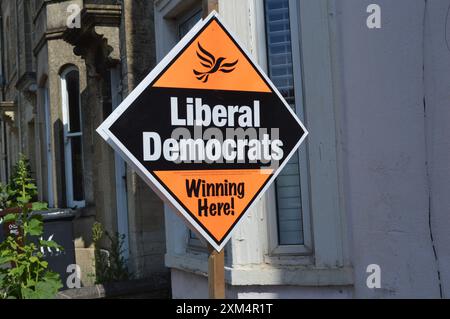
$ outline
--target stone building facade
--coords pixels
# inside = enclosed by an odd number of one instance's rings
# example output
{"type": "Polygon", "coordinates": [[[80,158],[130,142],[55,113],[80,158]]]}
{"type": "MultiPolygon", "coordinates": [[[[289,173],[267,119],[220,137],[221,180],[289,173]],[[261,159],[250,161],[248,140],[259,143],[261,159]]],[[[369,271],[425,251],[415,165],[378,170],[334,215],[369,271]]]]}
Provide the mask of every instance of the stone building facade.
{"type": "Polygon", "coordinates": [[[77,264],[81,265],[84,283],[89,284],[93,268],[93,247],[91,229],[95,221],[101,222],[110,233],[118,232],[127,236],[124,247],[131,272],[138,278],[157,276],[167,277],[168,270],[164,265],[165,240],[163,204],[126,166],[122,160],[101,140],[95,131],[97,127],[155,64],[153,9],[153,1],[104,1],[7,0],[1,1],[2,57],[1,126],[1,181],[6,182],[13,166],[22,152],[29,159],[38,185],[40,199],[48,202],[51,208],[72,208],[78,216],[73,222],[77,264]]]}

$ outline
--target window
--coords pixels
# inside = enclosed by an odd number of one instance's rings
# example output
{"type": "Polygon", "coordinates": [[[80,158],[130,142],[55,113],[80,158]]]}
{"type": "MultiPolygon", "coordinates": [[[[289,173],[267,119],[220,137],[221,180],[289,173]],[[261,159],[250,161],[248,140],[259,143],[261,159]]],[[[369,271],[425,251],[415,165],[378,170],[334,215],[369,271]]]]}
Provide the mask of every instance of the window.
{"type": "Polygon", "coordinates": [[[76,68],[72,67],[65,70],[61,75],[62,91],[62,108],[64,135],[65,163],[65,168],[66,196],[67,206],[71,208],[79,208],[85,206],[84,195],[83,166],[82,135],[82,129],[80,101],[79,73],[76,68]]]}
{"type": "MultiPolygon", "coordinates": [[[[343,186],[339,177],[339,151],[335,142],[339,139],[335,108],[339,107],[341,102],[334,92],[333,54],[337,48],[332,36],[337,30],[336,22],[329,18],[330,12],[335,13],[326,0],[304,1],[290,0],[284,2],[284,9],[288,8],[289,18],[291,63],[285,62],[292,70],[291,89],[294,99],[290,102],[306,125],[310,134],[298,153],[299,168],[298,173],[301,208],[296,210],[302,226],[300,236],[303,241],[291,239],[294,244],[288,244],[286,237],[279,239],[277,211],[277,195],[275,182],[226,248],[232,253],[228,254],[226,275],[228,284],[242,287],[271,285],[310,286],[312,282],[325,286],[344,286],[353,284],[353,270],[347,258],[349,251],[345,233],[346,217],[345,208],[340,198],[340,190],[343,186]]],[[[266,0],[256,1],[220,1],[220,14],[226,23],[258,60],[260,65],[277,81],[273,69],[275,57],[268,63],[269,41],[267,31],[270,26],[268,16],[271,11],[276,13],[276,7],[268,7],[266,0]]],[[[165,208],[167,253],[165,262],[168,267],[195,274],[207,272],[206,255],[186,251],[186,226],[166,204],[165,208]]],[[[168,0],[155,4],[155,30],[157,55],[160,61],[179,40],[177,16],[186,8],[185,0],[168,0]]],[[[286,91],[278,82],[277,85],[286,96],[286,91]]],[[[270,29],[271,34],[276,36],[276,30],[270,29]]],[[[277,22],[272,20],[271,24],[276,26],[277,22]]]]}
{"type": "MultiPolygon", "coordinates": [[[[178,24],[178,39],[181,40],[195,25],[202,17],[202,9],[196,9],[181,17],[180,21],[178,24]]],[[[205,246],[202,241],[198,238],[196,234],[190,230],[188,230],[188,244],[191,249],[198,250],[204,250],[205,246]]]]}
{"type": "MultiPolygon", "coordinates": [[[[290,0],[264,0],[267,50],[267,62],[269,76],[275,85],[300,118],[303,118],[303,106],[301,84],[301,75],[298,33],[294,28],[298,26],[295,8],[290,8],[290,0]]],[[[301,148],[298,154],[294,155],[277,178],[274,189],[275,194],[272,199],[276,202],[276,220],[271,222],[271,229],[271,250],[280,253],[306,252],[305,246],[309,246],[308,218],[309,212],[307,191],[308,187],[306,179],[307,174],[306,157],[301,155],[301,148]]]]}
{"type": "Polygon", "coordinates": [[[179,39],[181,40],[195,25],[198,21],[202,19],[202,10],[197,9],[192,12],[181,18],[181,23],[179,23],[178,28],[179,39]]]}

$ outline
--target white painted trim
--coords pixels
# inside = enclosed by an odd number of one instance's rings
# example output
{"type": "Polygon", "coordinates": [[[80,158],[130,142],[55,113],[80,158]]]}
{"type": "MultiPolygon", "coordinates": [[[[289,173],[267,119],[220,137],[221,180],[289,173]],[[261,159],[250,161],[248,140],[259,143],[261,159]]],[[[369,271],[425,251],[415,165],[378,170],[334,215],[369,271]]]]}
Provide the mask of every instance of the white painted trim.
{"type": "MultiPolygon", "coordinates": [[[[267,202],[268,208],[268,246],[270,255],[309,255],[313,253],[313,248],[311,226],[311,213],[309,201],[309,175],[307,150],[302,148],[298,150],[302,212],[302,216],[303,236],[304,244],[300,245],[279,245],[279,237],[277,204],[275,185],[269,190],[267,202]]],[[[297,0],[289,0],[292,52],[295,96],[296,104],[296,113],[298,117],[304,120],[304,105],[302,61],[300,52],[301,48],[300,42],[299,17],[299,6],[297,0]]],[[[264,49],[264,60],[268,68],[267,46],[266,33],[264,2],[258,0],[259,7],[262,7],[257,9],[263,23],[258,23],[259,29],[257,33],[265,35],[258,40],[262,42],[257,45],[264,49]]]]}
{"type": "MultiPolygon", "coordinates": [[[[296,103],[297,104],[296,111],[297,115],[304,121],[306,121],[305,116],[304,105],[305,103],[303,87],[303,71],[301,55],[301,45],[299,25],[300,25],[300,12],[299,3],[295,0],[290,0],[291,36],[293,60],[295,89],[296,103]]],[[[308,253],[312,253],[313,247],[311,225],[310,189],[309,182],[309,169],[308,146],[308,142],[305,143],[305,147],[299,150],[299,162],[300,182],[302,209],[303,235],[304,239],[303,249],[305,249],[308,253]]]]}
{"type": "Polygon", "coordinates": [[[308,93],[304,95],[305,114],[311,134],[307,144],[309,162],[310,202],[313,231],[315,266],[319,268],[328,267],[341,267],[345,265],[344,256],[345,236],[343,226],[345,218],[345,212],[341,206],[340,190],[342,182],[339,178],[337,143],[337,131],[335,109],[338,102],[334,93],[333,60],[332,51],[335,44],[330,36],[336,26],[330,24],[329,0],[299,1],[300,12],[301,52],[303,67],[303,91],[308,93]]]}
{"type": "MultiPolygon", "coordinates": [[[[339,77],[335,75],[333,49],[336,53],[336,39],[331,36],[337,32],[336,27],[332,22],[332,8],[333,0],[297,1],[300,13],[299,26],[300,32],[300,54],[302,61],[302,82],[305,117],[311,134],[301,152],[305,154],[309,163],[309,170],[305,176],[310,188],[309,196],[311,216],[311,247],[313,253],[309,259],[305,250],[305,257],[298,254],[301,248],[291,250],[277,251],[288,255],[268,255],[270,251],[265,226],[269,227],[270,207],[275,201],[269,197],[275,193],[268,193],[261,207],[253,212],[248,224],[253,227],[238,231],[238,237],[232,243],[233,267],[250,264],[269,264],[283,267],[291,265],[309,263],[311,267],[338,269],[343,266],[349,267],[350,262],[345,255],[348,251],[345,228],[345,211],[342,201],[342,182],[339,178],[339,168],[336,142],[339,135],[335,118],[335,108],[341,103],[336,93],[339,77]],[[251,239],[258,238],[257,242],[251,239]]],[[[251,17],[248,26],[252,30],[252,24],[261,25],[263,0],[224,0],[219,2],[221,12],[230,20],[235,28],[243,28],[242,20],[251,17]],[[257,13],[254,18],[252,11],[254,6],[257,13]]],[[[248,42],[256,38],[256,43],[251,42],[251,48],[256,51],[258,57],[264,63],[266,57],[262,57],[261,39],[265,42],[263,35],[264,24],[255,34],[245,34],[247,30],[242,31],[248,42]]]]}
{"type": "Polygon", "coordinates": [[[230,275],[231,277],[230,284],[237,286],[261,286],[265,285],[302,286],[311,286],[315,287],[332,286],[348,286],[353,284],[353,270],[350,268],[325,268],[297,267],[290,268],[284,267],[275,267],[272,265],[259,266],[261,265],[245,267],[233,268],[230,275]]]}
{"type": "MultiPolygon", "coordinates": [[[[335,268],[314,268],[309,266],[297,265],[288,267],[284,266],[264,265],[249,265],[243,266],[225,267],[225,281],[229,284],[235,286],[261,286],[265,285],[288,286],[312,286],[316,287],[331,286],[348,286],[353,285],[353,270],[351,267],[335,268]]],[[[178,255],[166,254],[165,258],[165,262],[168,267],[192,273],[202,277],[207,277],[208,269],[208,265],[201,256],[189,254],[178,255]]]]}
{"type": "MultiPolygon", "coordinates": [[[[85,207],[86,204],[84,200],[82,201],[75,201],[73,196],[73,183],[72,160],[72,148],[71,137],[82,137],[82,124],[81,101],[81,95],[79,101],[80,123],[80,133],[69,133],[69,100],[68,96],[67,87],[66,76],[71,72],[76,71],[79,75],[79,70],[74,66],[70,66],[65,69],[60,75],[61,83],[62,120],[64,136],[65,168],[65,178],[66,196],[67,206],[71,208],[75,207],[80,208],[85,207]]],[[[83,150],[83,142],[81,146],[83,150]]]]}
{"type": "MultiPolygon", "coordinates": [[[[211,19],[216,18],[225,26],[226,26],[220,17],[217,12],[213,11],[207,18],[196,24],[193,28],[152,71],[108,118],[104,122],[96,131],[118,152],[122,154],[136,170],[139,175],[154,191],[167,200],[179,215],[186,220],[187,224],[193,226],[194,230],[207,240],[217,251],[221,251],[232,236],[233,231],[230,232],[221,244],[217,244],[176,200],[150,173],[126,148],[114,135],[109,129],[113,124],[166,67],[178,54],[198,33],[211,19]]],[[[276,172],[270,178],[264,187],[247,210],[247,214],[264,194],[290,159],[308,135],[308,131],[301,122],[280,93],[261,69],[254,61],[256,67],[274,92],[284,104],[286,108],[304,131],[305,133],[285,159],[276,172]]],[[[252,56],[234,35],[232,31],[228,30],[230,34],[248,57],[253,60],[252,56]]],[[[233,228],[237,229],[245,218],[245,214],[233,228]]]]}

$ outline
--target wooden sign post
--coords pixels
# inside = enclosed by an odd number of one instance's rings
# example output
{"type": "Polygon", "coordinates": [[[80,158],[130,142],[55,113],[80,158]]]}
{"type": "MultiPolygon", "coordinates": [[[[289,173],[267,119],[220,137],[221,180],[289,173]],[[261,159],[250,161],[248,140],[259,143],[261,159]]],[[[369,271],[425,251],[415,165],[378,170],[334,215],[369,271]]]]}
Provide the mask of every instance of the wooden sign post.
{"type": "MultiPolygon", "coordinates": [[[[209,254],[208,261],[208,275],[209,297],[211,299],[225,299],[225,281],[224,258],[224,248],[218,253],[212,245],[208,244],[208,250],[209,254]]],[[[203,18],[207,18],[210,13],[214,11],[219,12],[218,0],[203,0],[203,18]]]]}
{"type": "Polygon", "coordinates": [[[221,252],[217,252],[211,245],[208,245],[209,256],[208,259],[208,274],[209,296],[210,299],[225,299],[225,276],[224,265],[224,250],[221,250],[221,252]]]}

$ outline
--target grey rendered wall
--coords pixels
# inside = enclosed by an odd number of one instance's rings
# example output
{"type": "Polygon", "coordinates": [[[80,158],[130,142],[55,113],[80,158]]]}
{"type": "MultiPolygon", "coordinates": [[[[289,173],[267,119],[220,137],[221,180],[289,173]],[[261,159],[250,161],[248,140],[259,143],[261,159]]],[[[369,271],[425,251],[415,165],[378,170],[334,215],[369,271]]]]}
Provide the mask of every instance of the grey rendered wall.
{"type": "Polygon", "coordinates": [[[370,1],[340,0],[336,2],[339,28],[339,56],[343,102],[342,119],[343,140],[341,144],[344,156],[345,174],[345,196],[352,236],[352,256],[355,273],[355,298],[373,298],[422,297],[429,298],[450,297],[450,235],[449,200],[450,158],[449,138],[450,128],[447,122],[450,117],[450,54],[445,41],[447,12],[450,4],[449,0],[386,0],[370,1]],[[366,26],[366,7],[372,3],[378,3],[382,9],[382,29],[370,31],[366,26]],[[382,274],[381,289],[369,290],[366,285],[366,267],[370,264],[381,265],[382,274]]]}
{"type": "Polygon", "coordinates": [[[439,267],[443,297],[450,298],[450,202],[450,89],[450,1],[429,1],[426,12],[427,22],[426,26],[425,59],[425,90],[428,167],[430,194],[430,208],[431,224],[436,251],[437,262],[439,267]]]}

